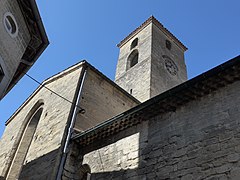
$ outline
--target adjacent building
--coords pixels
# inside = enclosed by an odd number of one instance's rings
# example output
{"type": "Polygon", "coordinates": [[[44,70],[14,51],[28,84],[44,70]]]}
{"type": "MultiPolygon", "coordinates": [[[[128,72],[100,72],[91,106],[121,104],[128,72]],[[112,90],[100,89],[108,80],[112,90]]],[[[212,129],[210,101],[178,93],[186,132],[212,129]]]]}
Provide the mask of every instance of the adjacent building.
{"type": "Polygon", "coordinates": [[[13,87],[31,67],[49,44],[48,39],[43,26],[37,7],[35,0],[1,0],[0,3],[0,99],[2,99],[13,87]]]}

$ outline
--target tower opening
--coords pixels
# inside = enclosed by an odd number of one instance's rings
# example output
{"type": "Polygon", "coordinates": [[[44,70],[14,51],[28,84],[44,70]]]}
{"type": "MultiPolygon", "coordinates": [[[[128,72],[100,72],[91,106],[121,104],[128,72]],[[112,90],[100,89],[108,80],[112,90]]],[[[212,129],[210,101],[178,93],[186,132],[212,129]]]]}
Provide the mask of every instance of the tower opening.
{"type": "Polygon", "coordinates": [[[131,68],[137,64],[138,62],[138,57],[139,55],[138,50],[133,50],[135,51],[131,51],[133,52],[129,55],[128,60],[127,66],[127,70],[131,68]]]}
{"type": "Polygon", "coordinates": [[[131,44],[131,50],[134,48],[138,45],[138,38],[135,38],[131,44]]]}

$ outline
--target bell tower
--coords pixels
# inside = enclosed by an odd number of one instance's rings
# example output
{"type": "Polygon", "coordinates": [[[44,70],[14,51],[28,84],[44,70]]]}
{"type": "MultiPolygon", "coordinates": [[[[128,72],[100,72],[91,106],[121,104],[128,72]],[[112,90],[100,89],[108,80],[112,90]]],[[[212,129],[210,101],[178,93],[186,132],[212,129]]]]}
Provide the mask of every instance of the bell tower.
{"type": "Polygon", "coordinates": [[[118,45],[120,50],[115,79],[116,83],[139,100],[143,102],[187,80],[187,74],[184,56],[184,52],[188,49],[171,33],[155,18],[152,16],[139,27],[131,33],[123,40],[118,45]]]}

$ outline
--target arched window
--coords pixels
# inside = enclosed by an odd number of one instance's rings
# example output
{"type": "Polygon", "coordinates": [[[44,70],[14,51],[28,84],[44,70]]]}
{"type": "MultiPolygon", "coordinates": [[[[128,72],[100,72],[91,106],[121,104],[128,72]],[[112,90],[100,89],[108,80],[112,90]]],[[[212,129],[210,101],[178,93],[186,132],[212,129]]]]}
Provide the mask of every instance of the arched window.
{"type": "Polygon", "coordinates": [[[166,46],[168,50],[171,50],[171,42],[168,40],[166,40],[166,46]]]}
{"type": "Polygon", "coordinates": [[[18,179],[21,169],[24,164],[25,159],[29,148],[33,138],[35,132],[42,113],[43,111],[43,103],[37,103],[30,112],[27,117],[27,121],[23,129],[22,128],[23,131],[22,136],[17,147],[15,154],[10,167],[7,175],[7,179],[18,179]]]}
{"type": "Polygon", "coordinates": [[[127,70],[134,66],[138,63],[138,58],[139,54],[137,50],[136,50],[132,51],[132,52],[129,56],[127,62],[128,60],[127,65],[127,70]]]}
{"type": "Polygon", "coordinates": [[[89,165],[87,164],[83,164],[80,169],[79,174],[80,172],[80,179],[83,180],[90,180],[91,178],[91,170],[89,165]]]}
{"type": "Polygon", "coordinates": [[[137,38],[133,40],[131,44],[131,49],[130,47],[131,50],[137,46],[138,44],[138,38],[137,38]]]}

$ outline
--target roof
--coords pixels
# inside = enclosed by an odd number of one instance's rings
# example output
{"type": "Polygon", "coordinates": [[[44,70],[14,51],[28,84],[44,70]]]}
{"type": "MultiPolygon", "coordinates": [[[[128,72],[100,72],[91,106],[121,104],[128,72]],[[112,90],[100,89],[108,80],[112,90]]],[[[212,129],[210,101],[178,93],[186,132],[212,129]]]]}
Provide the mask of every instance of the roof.
{"type": "Polygon", "coordinates": [[[25,51],[18,67],[14,75],[12,80],[7,88],[6,93],[10,91],[17,82],[19,81],[35,62],[42,53],[45,50],[49,43],[43,24],[36,4],[35,0],[17,0],[18,3],[20,8],[23,15],[29,31],[31,39],[25,51]]]}
{"type": "Polygon", "coordinates": [[[7,125],[24,107],[39,91],[42,88],[48,84],[74,71],[84,66],[89,68],[99,75],[105,80],[120,91],[130,98],[138,104],[140,104],[140,102],[138,100],[128,93],[123,89],[107,77],[93,66],[85,60],[81,60],[81,61],[75,64],[60,72],[48,78],[42,82],[39,86],[24,102],[12,115],[6,122],[5,125],[7,125]]]}
{"type": "Polygon", "coordinates": [[[143,103],[129,110],[98,125],[82,133],[75,135],[72,139],[82,146],[86,146],[91,144],[96,141],[98,141],[103,138],[110,136],[123,130],[138,124],[150,118],[163,113],[171,112],[175,112],[177,108],[182,106],[189,102],[197,99],[213,92],[227,85],[240,80],[240,55],[204,73],[173,88],[159,95],[154,97],[143,103]]]}
{"type": "Polygon", "coordinates": [[[142,30],[151,23],[155,24],[158,28],[174,41],[179,47],[185,51],[187,50],[187,47],[184,45],[166,28],[153,16],[152,16],[149,18],[137,28],[132,32],[117,45],[119,47],[121,47],[127,42],[134,36],[142,30]]]}
{"type": "Polygon", "coordinates": [[[14,117],[26,106],[29,101],[31,101],[32,98],[45,86],[50,83],[53,82],[58,79],[80,68],[85,62],[85,60],[83,60],[76,64],[50,77],[44,80],[30,96],[24,101],[21,105],[10,117],[5,123],[5,125],[6,125],[11,122],[14,117]]]}

